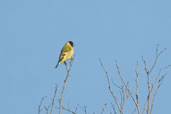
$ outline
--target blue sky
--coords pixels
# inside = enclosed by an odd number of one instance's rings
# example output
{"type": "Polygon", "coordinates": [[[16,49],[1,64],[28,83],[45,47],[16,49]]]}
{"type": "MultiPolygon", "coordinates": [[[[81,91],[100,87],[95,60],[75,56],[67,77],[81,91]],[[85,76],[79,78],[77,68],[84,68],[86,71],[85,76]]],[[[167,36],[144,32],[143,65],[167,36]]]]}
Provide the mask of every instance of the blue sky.
{"type": "MultiPolygon", "coordinates": [[[[114,0],[56,0],[0,0],[0,32],[0,64],[1,73],[0,88],[1,92],[0,97],[0,113],[5,114],[36,114],[39,103],[43,96],[48,96],[43,105],[48,105],[54,92],[55,84],[56,82],[59,86],[58,93],[58,99],[61,90],[64,78],[66,74],[65,68],[63,64],[59,65],[58,69],[54,68],[58,59],[59,54],[62,47],[66,41],[70,40],[74,42],[76,46],[74,47],[75,51],[74,58],[75,58],[72,69],[70,78],[67,84],[64,99],[64,106],[70,105],[73,109],[78,104],[87,106],[89,113],[100,113],[104,103],[108,103],[106,113],[111,110],[110,105],[112,98],[107,88],[107,83],[105,75],[99,63],[99,57],[102,60],[111,77],[118,83],[114,61],[116,59],[118,60],[122,73],[124,76],[125,80],[130,82],[130,86],[134,86],[135,78],[135,69],[137,59],[140,65],[141,76],[145,76],[141,59],[143,55],[150,66],[155,55],[155,48],[157,44],[160,44],[160,48],[167,48],[166,52],[164,52],[159,61],[155,70],[154,75],[159,68],[171,63],[171,20],[171,6],[170,8],[171,1],[167,0],[145,0],[141,1],[135,0],[124,1],[114,0]]],[[[170,90],[171,84],[170,69],[166,69],[167,76],[159,91],[154,107],[154,114],[168,114],[170,111],[171,94],[170,90]]],[[[143,97],[146,89],[142,84],[146,84],[146,78],[142,78],[140,81],[141,84],[140,89],[142,89],[141,94],[143,97]]],[[[131,113],[133,106],[126,106],[127,110],[131,113]]]]}

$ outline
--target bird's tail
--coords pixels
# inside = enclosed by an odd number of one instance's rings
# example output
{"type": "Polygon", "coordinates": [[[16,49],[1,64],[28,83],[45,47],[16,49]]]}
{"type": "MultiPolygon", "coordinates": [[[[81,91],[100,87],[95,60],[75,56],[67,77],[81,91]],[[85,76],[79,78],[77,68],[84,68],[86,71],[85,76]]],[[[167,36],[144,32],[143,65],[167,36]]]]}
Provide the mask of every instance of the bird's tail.
{"type": "Polygon", "coordinates": [[[54,67],[57,68],[59,64],[60,63],[56,63],[58,64],[54,67]]]}

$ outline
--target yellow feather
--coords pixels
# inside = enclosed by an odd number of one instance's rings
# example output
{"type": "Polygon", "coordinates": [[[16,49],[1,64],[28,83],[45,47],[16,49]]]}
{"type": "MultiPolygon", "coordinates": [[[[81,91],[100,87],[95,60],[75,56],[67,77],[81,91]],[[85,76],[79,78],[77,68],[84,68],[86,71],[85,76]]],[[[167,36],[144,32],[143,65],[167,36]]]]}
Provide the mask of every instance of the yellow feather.
{"type": "Polygon", "coordinates": [[[63,62],[69,59],[71,59],[72,56],[74,52],[73,47],[69,44],[71,43],[67,42],[62,49],[60,54],[58,64],[57,62],[56,69],[58,65],[63,62]]]}

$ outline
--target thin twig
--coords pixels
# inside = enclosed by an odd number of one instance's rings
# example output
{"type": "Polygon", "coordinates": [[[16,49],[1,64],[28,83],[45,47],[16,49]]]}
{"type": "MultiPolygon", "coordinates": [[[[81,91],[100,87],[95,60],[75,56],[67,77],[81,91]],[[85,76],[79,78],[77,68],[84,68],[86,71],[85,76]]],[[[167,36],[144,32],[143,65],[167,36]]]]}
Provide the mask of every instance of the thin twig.
{"type": "Polygon", "coordinates": [[[138,68],[138,62],[137,60],[136,68],[135,73],[136,71],[136,99],[138,104],[139,102],[138,96],[139,98],[138,93],[139,93],[138,88],[138,75],[139,77],[138,68]]]}
{"type": "Polygon", "coordinates": [[[50,114],[52,114],[53,111],[55,98],[57,93],[58,85],[56,83],[55,93],[54,91],[54,96],[53,96],[51,105],[50,114]]]}
{"type": "Polygon", "coordinates": [[[158,58],[166,49],[167,48],[165,48],[158,53],[158,47],[157,45],[156,52],[156,56],[152,66],[149,72],[150,73],[151,73],[155,66],[157,62],[158,58]]]}
{"type": "Polygon", "coordinates": [[[120,94],[120,106],[122,111],[123,109],[122,108],[124,100],[126,100],[124,98],[124,94],[123,89],[119,92],[120,94]]]}
{"type": "Polygon", "coordinates": [[[148,88],[149,92],[148,97],[148,101],[147,114],[149,114],[150,108],[150,101],[151,93],[152,93],[150,89],[150,77],[149,79],[150,75],[149,77],[150,74],[153,70],[157,62],[158,58],[166,49],[167,48],[165,48],[158,53],[158,46],[156,49],[156,56],[151,68],[149,71],[148,75],[147,73],[148,82],[148,86],[149,90],[148,88]]]}
{"type": "Polygon", "coordinates": [[[84,107],[83,107],[78,104],[78,106],[81,110],[82,108],[82,111],[86,114],[87,114],[87,108],[84,104],[84,107]]]}
{"type": "MultiPolygon", "coordinates": [[[[76,112],[77,110],[77,106],[74,112],[72,109],[64,107],[65,106],[62,106],[62,110],[68,111],[69,112],[73,114],[77,114],[76,112]]],[[[58,109],[60,108],[58,107],[54,107],[58,109]]]]}
{"type": "Polygon", "coordinates": [[[111,103],[114,114],[117,114],[116,111],[114,104],[111,103]]]}
{"type": "Polygon", "coordinates": [[[104,112],[104,110],[107,104],[104,104],[103,108],[102,109],[101,114],[105,113],[104,112]]]}
{"type": "Polygon", "coordinates": [[[46,97],[47,96],[43,97],[42,98],[38,107],[38,114],[40,114],[42,110],[41,106],[43,102],[46,97]]]}
{"type": "MultiPolygon", "coordinates": [[[[70,75],[70,72],[72,67],[72,63],[74,59],[71,59],[70,66],[69,66],[69,69],[67,69],[67,74],[65,80],[64,80],[64,85],[63,85],[63,88],[61,93],[60,100],[59,100],[59,114],[63,113],[61,111],[62,111],[63,96],[64,96],[64,91],[67,83],[67,81],[70,75]]],[[[67,68],[67,67],[66,68],[67,68]]]]}
{"type": "Polygon", "coordinates": [[[121,110],[125,109],[124,108],[125,103],[128,98],[126,92],[127,94],[127,89],[126,87],[124,91],[124,85],[121,86],[123,87],[121,87],[114,83],[115,82],[111,79],[112,80],[112,84],[121,90],[120,91],[121,102],[120,107],[121,105],[121,110]]]}
{"type": "Polygon", "coordinates": [[[122,90],[123,86],[121,87],[115,83],[114,82],[112,78],[111,80],[113,85],[115,86],[121,90],[122,90]]]}
{"type": "Polygon", "coordinates": [[[123,111],[125,104],[126,100],[128,99],[127,92],[128,91],[126,87],[124,91],[124,87],[123,85],[121,92],[122,90],[122,99],[123,97],[121,108],[123,111]]]}
{"type": "Polygon", "coordinates": [[[72,114],[76,114],[77,113],[68,108],[62,107],[62,109],[72,113],[72,114]]]}
{"type": "Polygon", "coordinates": [[[146,72],[147,76],[147,82],[148,90],[147,103],[147,114],[149,114],[150,104],[151,91],[150,82],[150,73],[152,73],[148,70],[145,59],[142,57],[143,63],[144,61],[144,67],[146,68],[144,68],[146,72]]]}
{"type": "Polygon", "coordinates": [[[151,104],[150,114],[152,113],[152,110],[154,105],[154,101],[155,101],[156,94],[157,95],[158,91],[163,81],[165,76],[166,76],[166,74],[164,75],[159,79],[161,71],[162,72],[162,70],[169,68],[169,67],[171,67],[171,65],[169,65],[164,67],[159,70],[158,76],[156,78],[152,86],[152,89],[151,89],[153,91],[156,85],[156,84],[158,84],[157,88],[154,94],[153,94],[152,103],[151,104]],[[158,82],[158,83],[157,83],[158,82]]]}
{"type": "Polygon", "coordinates": [[[45,106],[44,107],[46,111],[46,114],[48,114],[49,110],[49,108],[45,106]]]}
{"type": "Polygon", "coordinates": [[[143,110],[142,114],[144,114],[146,109],[148,98],[148,97],[147,95],[146,101],[145,101],[143,110]]]}
{"type": "Polygon", "coordinates": [[[138,80],[139,76],[138,69],[138,60],[136,66],[136,72],[135,70],[136,74],[136,96],[137,110],[139,114],[140,114],[139,100],[139,88],[138,84],[139,84],[138,80]]]}
{"type": "Polygon", "coordinates": [[[152,102],[151,105],[150,114],[152,114],[153,107],[154,105],[155,98],[162,83],[164,78],[166,75],[162,76],[158,81],[158,86],[153,96],[152,102]]]}
{"type": "Polygon", "coordinates": [[[108,84],[108,88],[117,106],[119,111],[120,111],[121,114],[123,114],[123,111],[122,111],[116,96],[114,94],[111,88],[110,82],[109,78],[108,73],[105,68],[101,60],[99,58],[99,61],[106,75],[108,84]]]}
{"type": "Polygon", "coordinates": [[[77,113],[77,106],[75,109],[75,114],[77,113]]]}
{"type": "Polygon", "coordinates": [[[150,87],[150,74],[153,70],[156,65],[157,62],[159,57],[166,49],[167,48],[165,48],[159,52],[158,51],[158,46],[160,45],[157,45],[156,50],[156,55],[153,63],[151,69],[150,67],[150,71],[148,68],[145,60],[142,56],[142,59],[144,63],[144,68],[147,75],[147,81],[148,91],[148,95],[145,102],[143,112],[142,114],[144,114],[144,113],[146,109],[146,105],[147,107],[147,114],[149,114],[150,108],[150,101],[152,92],[155,87],[156,81],[157,81],[159,77],[156,77],[155,81],[152,85],[152,87],[150,87]]]}
{"type": "Polygon", "coordinates": [[[115,82],[111,79],[112,80],[112,84],[121,90],[120,91],[121,102],[120,107],[121,105],[121,110],[123,110],[127,97],[126,96],[126,91],[127,91],[126,87],[124,91],[124,85],[121,86],[123,87],[121,87],[114,83],[115,82]]]}
{"type": "Polygon", "coordinates": [[[139,104],[138,103],[135,99],[134,97],[130,91],[128,86],[125,82],[120,72],[120,71],[117,61],[115,60],[116,67],[118,72],[118,74],[122,82],[127,89],[129,94],[131,97],[135,105],[136,105],[138,114],[140,114],[139,104]]]}

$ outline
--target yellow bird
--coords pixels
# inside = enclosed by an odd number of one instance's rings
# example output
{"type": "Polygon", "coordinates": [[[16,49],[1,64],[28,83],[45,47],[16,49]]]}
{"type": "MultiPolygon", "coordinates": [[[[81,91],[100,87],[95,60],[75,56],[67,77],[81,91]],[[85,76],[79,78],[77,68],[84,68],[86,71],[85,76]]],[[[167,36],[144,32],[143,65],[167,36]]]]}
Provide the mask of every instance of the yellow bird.
{"type": "Polygon", "coordinates": [[[61,51],[57,65],[54,67],[57,68],[60,63],[64,62],[66,65],[66,62],[65,61],[69,59],[71,59],[72,56],[74,52],[73,48],[73,44],[74,45],[72,41],[68,41],[64,46],[61,51]]]}

